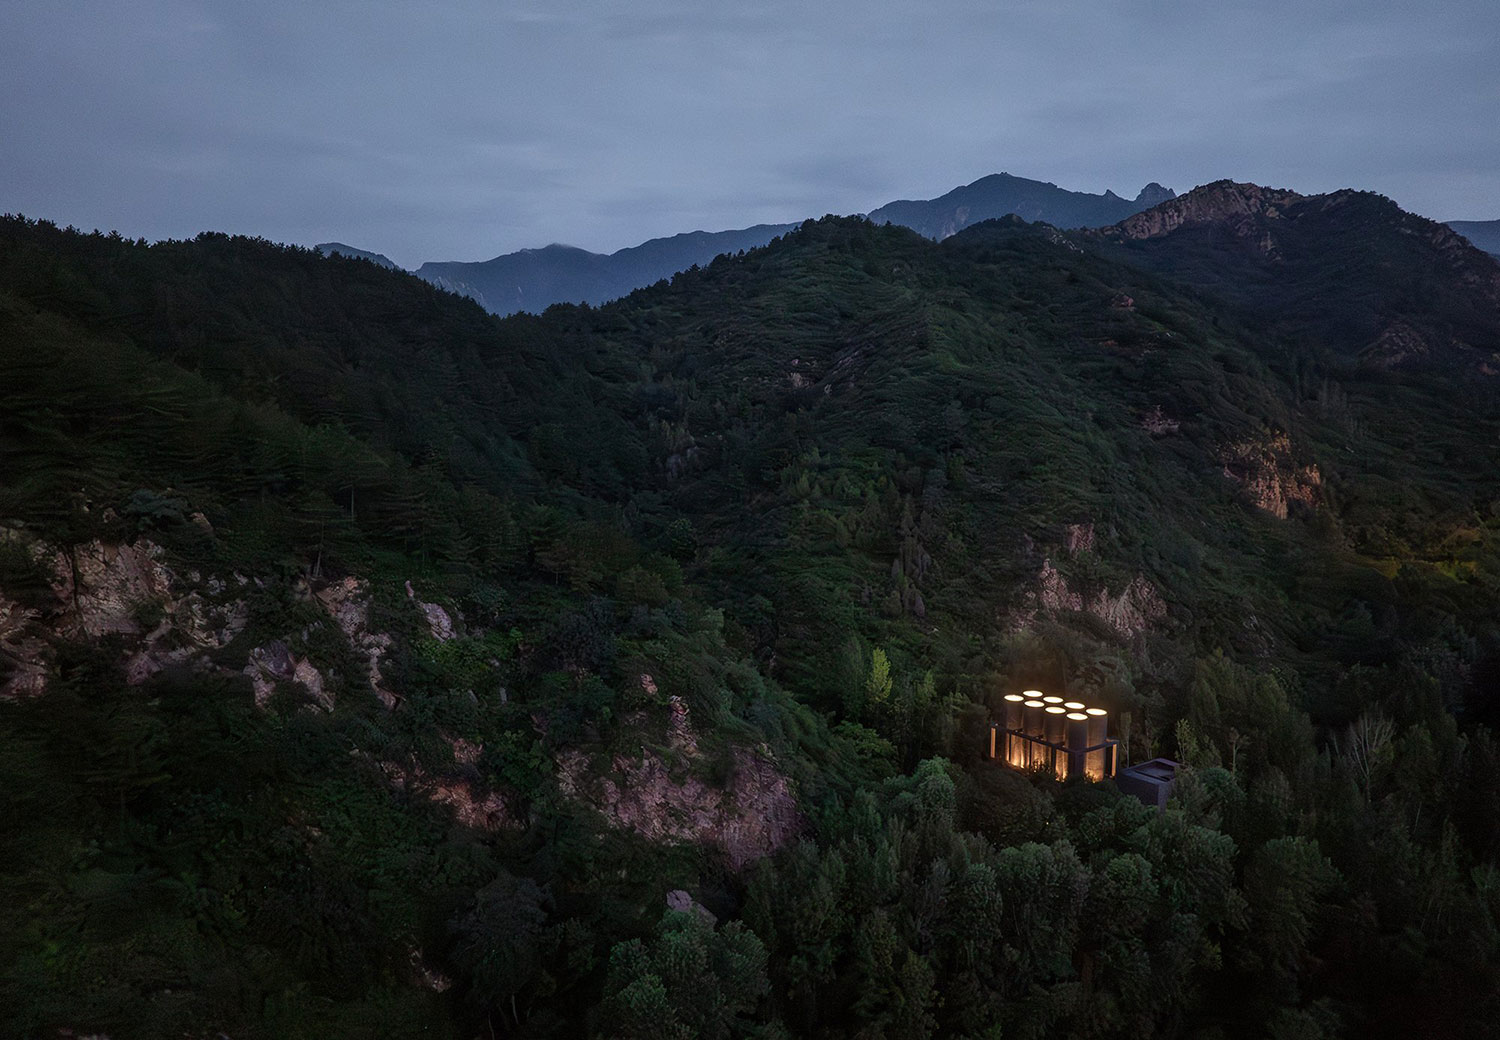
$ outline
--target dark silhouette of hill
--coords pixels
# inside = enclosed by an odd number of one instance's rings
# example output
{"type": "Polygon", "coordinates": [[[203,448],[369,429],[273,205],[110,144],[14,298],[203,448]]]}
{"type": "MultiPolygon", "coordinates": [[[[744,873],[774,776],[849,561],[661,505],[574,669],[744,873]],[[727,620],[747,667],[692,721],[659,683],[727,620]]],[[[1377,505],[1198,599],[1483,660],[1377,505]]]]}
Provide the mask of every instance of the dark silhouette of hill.
{"type": "MultiPolygon", "coordinates": [[[[722,232],[698,231],[656,239],[606,255],[558,244],[506,254],[481,262],[427,262],[416,270],[417,275],[439,286],[471,297],[500,316],[521,311],[537,313],[558,302],[600,304],[699,264],[705,264],[718,255],[762,246],[797,225],[780,223],[722,232]]],[[[891,202],[868,215],[873,222],[906,226],[927,237],[938,240],[974,222],[1014,213],[1030,221],[1043,221],[1065,228],[1108,225],[1174,195],[1171,190],[1152,183],[1132,202],[1109,193],[1097,195],[1069,191],[1047,183],[997,173],[932,200],[891,202]]]]}
{"type": "Polygon", "coordinates": [[[1012,214],[1031,222],[1045,222],[1060,228],[1098,227],[1111,224],[1175,196],[1171,190],[1153,182],[1142,189],[1135,200],[1126,200],[1109,191],[1101,195],[1069,191],[1053,184],[1001,173],[984,177],[929,201],[893,201],[867,214],[876,224],[893,223],[910,228],[933,240],[941,240],[976,222],[1012,214]]]}
{"type": "Polygon", "coordinates": [[[417,276],[475,299],[493,313],[504,315],[521,311],[540,312],[557,302],[601,304],[696,265],[706,264],[718,255],[761,246],[796,225],[761,225],[733,231],[713,232],[697,231],[653,240],[606,255],[558,244],[506,254],[481,262],[427,262],[417,268],[417,276]]]}
{"type": "Polygon", "coordinates": [[[399,270],[398,265],[382,254],[372,252],[360,249],[338,242],[320,243],[313,248],[326,255],[339,255],[352,258],[364,259],[386,268],[399,270]]]}

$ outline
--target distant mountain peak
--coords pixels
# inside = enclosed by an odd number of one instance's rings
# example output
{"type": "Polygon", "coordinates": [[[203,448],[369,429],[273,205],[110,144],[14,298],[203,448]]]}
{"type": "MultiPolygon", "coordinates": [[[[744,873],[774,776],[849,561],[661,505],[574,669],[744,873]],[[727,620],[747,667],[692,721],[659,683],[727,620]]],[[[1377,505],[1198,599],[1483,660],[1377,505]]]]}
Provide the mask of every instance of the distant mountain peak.
{"type": "Polygon", "coordinates": [[[1030,222],[1044,222],[1060,228],[1102,227],[1113,224],[1150,204],[1149,199],[1174,197],[1170,190],[1154,184],[1141,193],[1148,201],[1125,199],[1108,190],[1101,194],[1069,191],[1054,184],[1003,173],[987,175],[932,200],[897,200],[870,212],[867,217],[877,224],[890,223],[906,226],[929,238],[940,241],[973,224],[1013,213],[1030,222]]]}
{"type": "Polygon", "coordinates": [[[1288,205],[1306,198],[1291,190],[1267,188],[1249,183],[1240,183],[1225,179],[1196,187],[1183,195],[1171,197],[1141,212],[1128,217],[1104,232],[1107,236],[1136,240],[1163,236],[1183,227],[1222,223],[1238,224],[1264,217],[1273,217],[1288,205]]]}
{"type": "Polygon", "coordinates": [[[1153,181],[1144,186],[1138,194],[1135,201],[1138,205],[1150,207],[1175,198],[1177,194],[1173,190],[1153,181]]]}
{"type": "Polygon", "coordinates": [[[382,254],[356,248],[340,242],[329,242],[316,245],[315,250],[327,256],[342,256],[347,258],[362,259],[393,270],[402,270],[398,265],[382,254]]]}

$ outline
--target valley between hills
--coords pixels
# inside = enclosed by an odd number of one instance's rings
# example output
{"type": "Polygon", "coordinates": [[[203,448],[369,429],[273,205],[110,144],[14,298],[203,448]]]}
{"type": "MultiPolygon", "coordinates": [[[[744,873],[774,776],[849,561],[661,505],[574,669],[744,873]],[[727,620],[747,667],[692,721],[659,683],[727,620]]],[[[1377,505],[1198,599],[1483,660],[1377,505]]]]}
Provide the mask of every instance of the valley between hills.
{"type": "Polygon", "coordinates": [[[490,261],[407,273],[348,247],[309,249],[214,233],[153,243],[7,215],[0,231],[0,1034],[21,1037],[1182,1037],[1487,1036],[1500,1001],[1500,267],[1482,227],[1437,224],[1367,191],[1308,194],[1228,181],[1123,200],[998,175],[934,200],[625,252],[490,261]],[[1162,811],[1104,781],[1014,769],[989,756],[991,726],[1023,689],[1106,708],[1123,764],[1165,757],[1181,765],[1162,811]],[[530,311],[544,258],[580,300],[530,311]],[[981,195],[1025,190],[1027,206],[988,215],[981,195]]]}

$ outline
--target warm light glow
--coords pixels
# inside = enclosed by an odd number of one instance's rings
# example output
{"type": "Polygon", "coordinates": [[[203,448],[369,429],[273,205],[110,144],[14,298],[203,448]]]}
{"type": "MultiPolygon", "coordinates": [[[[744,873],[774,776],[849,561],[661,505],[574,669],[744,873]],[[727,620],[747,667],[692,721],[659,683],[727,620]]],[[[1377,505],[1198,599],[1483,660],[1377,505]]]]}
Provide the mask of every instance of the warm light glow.
{"type": "Polygon", "coordinates": [[[1046,704],[1063,704],[1063,698],[1055,695],[1049,695],[1041,698],[1046,704]]]}
{"type": "Polygon", "coordinates": [[[1040,699],[1043,695],[1041,690],[1026,690],[1022,692],[1023,698],[1030,699],[1040,699]]]}
{"type": "Polygon", "coordinates": [[[1087,721],[1088,716],[1081,712],[1074,711],[1067,714],[1067,719],[1074,721],[1087,721]]]}
{"type": "Polygon", "coordinates": [[[1032,699],[1034,700],[1027,700],[1024,702],[1024,706],[1034,708],[1045,707],[1044,701],[1032,699]]]}
{"type": "MultiPolygon", "coordinates": [[[[1085,713],[1088,718],[1088,738],[1090,747],[1103,744],[1107,738],[1107,710],[1099,708],[1088,708],[1085,713]]],[[[1105,749],[1088,752],[1085,768],[1086,775],[1093,780],[1104,779],[1108,753],[1105,749]]]]}
{"type": "Polygon", "coordinates": [[[1082,702],[1073,701],[1064,702],[1063,707],[1072,712],[1080,712],[1084,710],[1085,706],[1082,702]]]}
{"type": "Polygon", "coordinates": [[[1021,702],[1026,700],[1027,698],[1020,694],[1011,694],[1005,695],[1004,699],[1009,702],[1021,702]]]}

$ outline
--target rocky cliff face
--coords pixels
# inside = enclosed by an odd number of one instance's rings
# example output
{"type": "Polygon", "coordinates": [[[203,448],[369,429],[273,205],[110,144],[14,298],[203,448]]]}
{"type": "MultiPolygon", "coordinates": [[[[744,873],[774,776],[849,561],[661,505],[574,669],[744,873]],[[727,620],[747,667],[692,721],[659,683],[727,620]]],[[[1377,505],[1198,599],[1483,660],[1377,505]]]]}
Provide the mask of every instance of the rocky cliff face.
{"type": "Polygon", "coordinates": [[[1224,476],[1242,485],[1251,502],[1258,508],[1280,519],[1288,519],[1293,503],[1314,509],[1322,496],[1322,475],[1316,464],[1298,464],[1294,459],[1290,438],[1284,434],[1276,434],[1261,439],[1244,441],[1226,446],[1221,452],[1224,476]]]}
{"type": "MultiPolygon", "coordinates": [[[[1156,587],[1142,575],[1136,575],[1117,592],[1101,586],[1088,596],[1071,585],[1048,559],[1038,573],[1035,586],[1025,594],[1025,608],[1010,614],[1007,628],[1018,630],[1028,627],[1041,615],[1087,614],[1101,622],[1124,640],[1131,640],[1164,623],[1168,617],[1167,605],[1156,587]]],[[[1093,536],[1091,523],[1088,527],[1090,548],[1093,536]]]]}
{"type": "Polygon", "coordinates": [[[720,851],[731,869],[737,871],[788,844],[804,825],[789,783],[768,759],[743,748],[733,751],[733,775],[722,789],[693,776],[675,779],[662,758],[649,750],[638,758],[615,755],[604,778],[593,777],[589,756],[577,750],[565,751],[561,759],[559,781],[564,793],[601,813],[613,826],[628,829],[651,841],[707,845],[720,851]]]}
{"type": "MultiPolygon", "coordinates": [[[[249,644],[247,597],[265,583],[236,573],[226,578],[174,571],[165,563],[163,550],[147,538],[128,544],[96,541],[57,548],[10,532],[49,576],[53,600],[45,607],[29,606],[0,588],[0,699],[44,697],[53,674],[54,644],[58,639],[112,639],[122,647],[121,667],[129,684],[145,683],[167,667],[184,667],[228,677],[245,676],[257,706],[265,710],[278,690],[299,690],[305,710],[334,711],[336,689],[348,689],[298,632],[249,644]]],[[[670,768],[662,755],[644,748],[639,759],[614,755],[601,773],[586,752],[569,750],[557,762],[562,791],[603,814],[612,823],[654,841],[699,843],[717,848],[735,871],[783,846],[804,828],[788,778],[777,769],[766,750],[732,749],[730,778],[721,786],[670,768]]],[[[410,757],[375,762],[392,786],[450,807],[461,824],[490,832],[524,826],[507,797],[477,782],[475,770],[482,748],[468,740],[444,735],[453,751],[454,769],[438,774],[425,769],[410,757]]],[[[396,640],[371,626],[369,583],[352,576],[316,586],[298,579],[294,592],[320,609],[365,664],[364,681],[388,710],[401,710],[401,698],[381,669],[396,640]]],[[[436,642],[458,638],[463,617],[419,597],[409,581],[404,590],[422,628],[436,642]]],[[[699,762],[701,754],[686,704],[674,696],[668,705],[667,744],[678,761],[699,762]]],[[[641,675],[642,688],[656,694],[653,677],[641,675]]]]}
{"type": "Polygon", "coordinates": [[[1183,195],[1163,201],[1149,209],[1129,217],[1101,233],[1107,237],[1136,240],[1160,237],[1184,227],[1219,224],[1240,237],[1255,237],[1264,235],[1263,221],[1279,219],[1286,207],[1305,198],[1296,192],[1225,180],[1198,187],[1183,195]]]}
{"type": "MultiPolygon", "coordinates": [[[[643,746],[640,757],[614,755],[602,771],[593,757],[580,750],[565,750],[558,761],[559,785],[564,794],[602,814],[613,826],[629,830],[652,841],[699,844],[717,849],[736,872],[790,843],[806,826],[787,777],[777,768],[766,749],[734,748],[731,752],[731,775],[723,786],[712,785],[690,772],[672,769],[662,755],[643,746]]],[[[681,760],[691,765],[701,760],[685,704],[673,699],[668,741],[681,760]]]]}
{"type": "Polygon", "coordinates": [[[1254,314],[1256,321],[1293,343],[1318,344],[1365,364],[1383,368],[1457,369],[1487,378],[1500,371],[1500,342],[1493,331],[1500,320],[1500,264],[1450,227],[1407,212],[1382,195],[1348,189],[1311,196],[1227,180],[1204,185],[1104,229],[1074,236],[1100,244],[1118,243],[1128,259],[1206,290],[1254,314]]]}
{"type": "MultiPolygon", "coordinates": [[[[83,640],[114,639],[122,649],[121,665],[128,684],[141,684],[171,666],[230,676],[241,673],[249,679],[257,704],[264,708],[280,683],[303,689],[311,703],[332,711],[333,693],[327,677],[304,648],[307,633],[291,633],[251,646],[241,639],[250,617],[246,596],[264,583],[240,574],[206,576],[194,570],[179,573],[165,564],[162,549],[146,537],[126,544],[99,540],[57,547],[15,535],[48,576],[52,600],[45,606],[24,606],[0,589],[0,654],[7,666],[0,678],[0,696],[15,698],[44,694],[52,671],[53,643],[60,639],[83,640]],[[226,663],[236,657],[235,644],[244,645],[239,666],[226,663]]],[[[360,580],[349,578],[316,590],[300,582],[300,595],[320,606],[368,662],[370,687],[391,707],[395,696],[384,688],[379,662],[392,643],[389,635],[368,630],[368,590],[360,580]]],[[[440,606],[416,602],[426,621],[439,614],[451,632],[452,623],[440,606]]]]}

